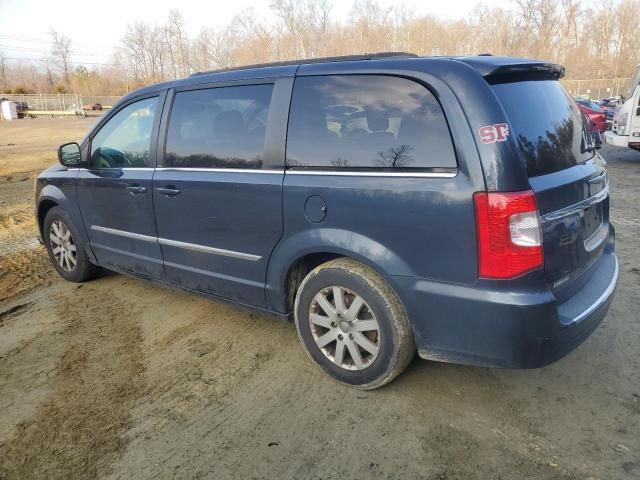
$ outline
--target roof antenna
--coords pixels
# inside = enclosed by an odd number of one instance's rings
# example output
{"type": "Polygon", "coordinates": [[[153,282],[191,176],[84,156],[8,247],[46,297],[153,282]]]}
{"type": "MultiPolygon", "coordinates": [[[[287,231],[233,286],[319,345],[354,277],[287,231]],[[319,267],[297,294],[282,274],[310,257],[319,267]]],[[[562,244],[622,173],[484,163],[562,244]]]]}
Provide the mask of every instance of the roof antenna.
{"type": "Polygon", "coordinates": [[[481,53],[479,54],[477,55],[479,56],[494,56],[490,53],[481,53]]]}

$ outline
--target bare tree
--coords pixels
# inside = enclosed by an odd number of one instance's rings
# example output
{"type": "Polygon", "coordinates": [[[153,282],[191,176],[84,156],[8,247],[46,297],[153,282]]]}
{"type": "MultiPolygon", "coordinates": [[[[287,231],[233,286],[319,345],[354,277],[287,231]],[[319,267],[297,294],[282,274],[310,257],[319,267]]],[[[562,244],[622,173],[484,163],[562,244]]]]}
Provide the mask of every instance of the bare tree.
{"type": "Polygon", "coordinates": [[[229,29],[229,36],[234,47],[232,51],[234,64],[250,64],[264,62],[278,59],[273,55],[274,39],[270,26],[259,19],[253,9],[249,8],[242,11],[235,16],[232,20],[229,29]]]}
{"type": "Polygon", "coordinates": [[[163,31],[170,62],[173,72],[173,77],[176,78],[189,74],[189,51],[188,40],[184,30],[184,20],[182,14],[177,10],[170,10],[167,24],[164,26],[163,31]]]}
{"type": "Polygon", "coordinates": [[[57,65],[62,70],[64,81],[68,86],[70,83],[70,67],[71,45],[71,40],[68,36],[59,33],[53,29],[49,29],[49,34],[51,38],[51,54],[57,65]]]}
{"type": "Polygon", "coordinates": [[[42,62],[44,66],[48,88],[52,90],[55,82],[53,74],[52,66],[54,62],[50,54],[45,54],[42,59],[42,62]]]}
{"type": "Polygon", "coordinates": [[[409,145],[403,144],[384,151],[381,151],[377,154],[379,158],[378,162],[382,167],[395,168],[399,168],[406,167],[408,163],[414,160],[410,153],[414,149],[409,145]]]}
{"type": "Polygon", "coordinates": [[[228,27],[218,31],[208,29],[202,32],[200,36],[201,47],[203,52],[205,52],[206,58],[202,69],[213,68],[228,68],[235,65],[232,47],[234,43],[234,36],[228,27]]]}
{"type": "Polygon", "coordinates": [[[322,51],[322,47],[328,40],[327,36],[330,26],[330,12],[333,6],[329,0],[272,0],[270,7],[285,27],[285,31],[290,35],[294,46],[292,54],[299,57],[306,58],[313,56],[322,51]]]}

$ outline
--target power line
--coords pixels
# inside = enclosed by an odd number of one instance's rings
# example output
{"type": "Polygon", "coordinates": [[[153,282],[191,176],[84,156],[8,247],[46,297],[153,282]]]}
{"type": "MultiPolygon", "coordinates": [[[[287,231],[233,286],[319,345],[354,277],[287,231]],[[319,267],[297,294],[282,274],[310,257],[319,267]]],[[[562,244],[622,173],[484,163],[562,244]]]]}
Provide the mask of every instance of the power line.
{"type": "MultiPolygon", "coordinates": [[[[45,61],[41,59],[36,58],[20,57],[1,57],[7,60],[24,61],[37,62],[44,63],[45,61]]],[[[117,64],[104,63],[98,62],[88,62],[68,61],[69,64],[82,65],[88,65],[111,66],[117,66],[117,64]]]]}
{"type": "MultiPolygon", "coordinates": [[[[6,45],[0,44],[0,49],[4,49],[18,51],[29,52],[33,52],[43,54],[48,54],[50,51],[38,48],[19,46],[6,45]]],[[[87,52],[70,49],[69,53],[73,55],[82,56],[103,57],[106,55],[93,52],[87,52]]]]}
{"type": "MultiPolygon", "coordinates": [[[[12,41],[27,42],[33,43],[50,44],[52,43],[51,40],[47,40],[39,38],[10,35],[0,34],[0,39],[12,41]]],[[[72,44],[93,49],[99,49],[110,50],[114,47],[111,46],[92,44],[80,43],[74,42],[72,39],[72,44]]]]}

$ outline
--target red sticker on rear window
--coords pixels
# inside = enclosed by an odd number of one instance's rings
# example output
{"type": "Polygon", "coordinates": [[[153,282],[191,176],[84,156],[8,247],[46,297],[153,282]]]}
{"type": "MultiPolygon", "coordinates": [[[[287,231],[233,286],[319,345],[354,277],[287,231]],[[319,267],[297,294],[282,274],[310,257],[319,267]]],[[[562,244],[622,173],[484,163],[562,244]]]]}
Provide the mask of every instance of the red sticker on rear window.
{"type": "Polygon", "coordinates": [[[505,123],[499,123],[497,124],[489,125],[480,127],[479,131],[480,139],[483,144],[489,144],[499,142],[506,141],[509,134],[510,133],[508,125],[505,123]]]}

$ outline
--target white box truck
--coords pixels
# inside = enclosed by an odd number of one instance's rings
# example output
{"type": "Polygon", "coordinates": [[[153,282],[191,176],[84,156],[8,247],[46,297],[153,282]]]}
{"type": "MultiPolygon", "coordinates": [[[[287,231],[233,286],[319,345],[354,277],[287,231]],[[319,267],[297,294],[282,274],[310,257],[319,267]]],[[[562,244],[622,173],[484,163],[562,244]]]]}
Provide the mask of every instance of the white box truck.
{"type": "Polygon", "coordinates": [[[616,108],[614,115],[611,130],[605,131],[605,142],[614,146],[631,148],[640,151],[640,66],[639,64],[622,93],[622,97],[619,104],[616,108]]]}
{"type": "Polygon", "coordinates": [[[13,120],[18,118],[17,110],[15,102],[5,99],[0,100],[0,119],[5,120],[13,120]]]}

